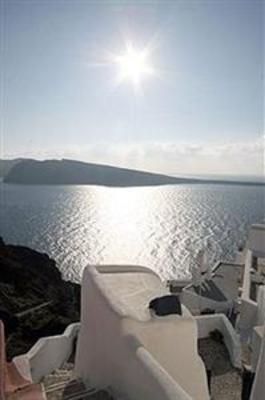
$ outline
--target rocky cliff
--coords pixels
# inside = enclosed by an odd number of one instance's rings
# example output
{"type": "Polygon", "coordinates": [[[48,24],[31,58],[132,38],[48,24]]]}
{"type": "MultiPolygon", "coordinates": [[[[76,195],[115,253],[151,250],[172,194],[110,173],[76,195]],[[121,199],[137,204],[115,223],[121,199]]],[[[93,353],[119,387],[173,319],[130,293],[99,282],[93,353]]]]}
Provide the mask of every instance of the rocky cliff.
{"type": "Polygon", "coordinates": [[[22,246],[6,245],[0,237],[0,318],[4,321],[7,340],[7,354],[9,358],[27,351],[40,337],[62,333],[66,327],[72,322],[79,321],[80,293],[80,286],[71,282],[67,282],[62,279],[60,271],[56,267],[55,262],[47,255],[22,246]]]}

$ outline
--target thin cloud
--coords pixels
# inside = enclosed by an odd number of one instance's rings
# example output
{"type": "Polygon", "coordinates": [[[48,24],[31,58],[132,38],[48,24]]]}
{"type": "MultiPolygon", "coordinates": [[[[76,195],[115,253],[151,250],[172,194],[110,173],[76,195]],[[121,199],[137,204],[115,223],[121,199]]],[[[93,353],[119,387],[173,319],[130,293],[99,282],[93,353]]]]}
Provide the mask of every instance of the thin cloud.
{"type": "Polygon", "coordinates": [[[105,143],[98,143],[88,146],[81,146],[73,145],[62,150],[55,148],[51,150],[41,149],[34,151],[28,152],[22,149],[18,152],[11,154],[5,154],[5,158],[24,157],[41,159],[52,158],[67,158],[96,163],[101,163],[151,171],[174,175],[181,174],[205,174],[240,175],[264,175],[264,138],[253,141],[224,143],[218,144],[176,143],[171,142],[133,143],[117,143],[113,144],[105,143]]]}

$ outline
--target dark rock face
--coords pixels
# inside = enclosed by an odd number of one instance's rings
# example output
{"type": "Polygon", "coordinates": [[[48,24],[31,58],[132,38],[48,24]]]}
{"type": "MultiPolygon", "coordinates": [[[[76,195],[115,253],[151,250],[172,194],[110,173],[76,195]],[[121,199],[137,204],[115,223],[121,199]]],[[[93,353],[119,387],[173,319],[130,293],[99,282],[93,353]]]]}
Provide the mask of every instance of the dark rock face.
{"type": "Polygon", "coordinates": [[[39,337],[62,333],[67,325],[80,319],[79,311],[80,305],[80,286],[63,280],[60,272],[56,267],[55,261],[51,259],[46,255],[22,246],[6,245],[0,237],[0,318],[4,321],[6,333],[8,335],[7,354],[9,358],[27,351],[36,341],[39,337]]]}

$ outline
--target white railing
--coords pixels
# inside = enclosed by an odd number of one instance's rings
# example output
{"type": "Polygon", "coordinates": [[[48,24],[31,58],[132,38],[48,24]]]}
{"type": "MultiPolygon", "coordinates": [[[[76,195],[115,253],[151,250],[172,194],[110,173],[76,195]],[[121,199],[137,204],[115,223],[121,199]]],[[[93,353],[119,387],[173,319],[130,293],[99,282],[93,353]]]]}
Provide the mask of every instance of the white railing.
{"type": "Polygon", "coordinates": [[[15,357],[13,360],[23,376],[26,378],[31,379],[35,383],[39,382],[42,378],[61,366],[71,355],[73,348],[74,341],[78,334],[80,327],[80,323],[73,323],[67,327],[63,334],[39,339],[35,345],[25,354],[15,357]]]}
{"type": "Polygon", "coordinates": [[[264,380],[265,372],[265,325],[264,327],[263,336],[258,363],[257,365],[256,374],[252,389],[250,400],[260,400],[264,398],[265,386],[265,378],[264,380]]]}
{"type": "Polygon", "coordinates": [[[142,398],[144,392],[146,391],[146,398],[151,398],[154,400],[166,399],[171,400],[194,400],[183,389],[166,371],[144,347],[139,342],[139,345],[135,346],[135,339],[131,336],[128,340],[128,347],[133,353],[134,362],[131,365],[131,382],[128,382],[128,387],[130,390],[131,397],[137,399],[142,398]]]}

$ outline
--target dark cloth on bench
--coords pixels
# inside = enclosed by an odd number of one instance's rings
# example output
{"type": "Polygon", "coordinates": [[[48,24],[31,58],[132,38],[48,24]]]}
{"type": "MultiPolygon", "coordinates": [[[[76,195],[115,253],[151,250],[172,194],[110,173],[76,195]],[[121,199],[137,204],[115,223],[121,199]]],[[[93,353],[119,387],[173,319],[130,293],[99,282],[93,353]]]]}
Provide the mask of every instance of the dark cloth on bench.
{"type": "Polygon", "coordinates": [[[179,297],[174,295],[165,295],[167,296],[158,297],[150,301],[149,305],[149,309],[152,309],[155,313],[155,314],[159,316],[163,316],[167,315],[174,314],[182,315],[181,304],[179,300],[179,297]]]}

